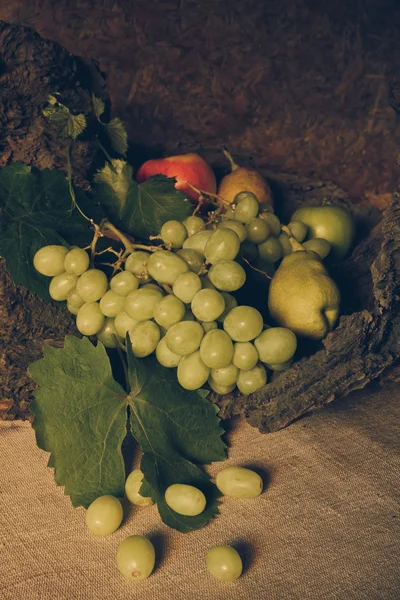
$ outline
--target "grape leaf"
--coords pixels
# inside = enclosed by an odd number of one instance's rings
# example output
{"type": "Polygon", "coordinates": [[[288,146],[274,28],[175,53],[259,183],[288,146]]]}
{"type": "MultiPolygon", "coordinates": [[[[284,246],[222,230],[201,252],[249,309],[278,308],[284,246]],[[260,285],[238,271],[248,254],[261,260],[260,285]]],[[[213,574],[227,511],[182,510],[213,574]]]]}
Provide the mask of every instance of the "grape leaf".
{"type": "Polygon", "coordinates": [[[141,445],[144,453],[141,466],[146,482],[141,486],[151,488],[151,495],[157,503],[161,517],[168,525],[184,532],[201,527],[216,513],[218,490],[196,464],[225,459],[225,445],[221,439],[222,429],[213,405],[195,392],[187,392],[180,387],[173,371],[160,366],[154,358],[137,359],[129,352],[129,380],[131,388],[129,394],[114,380],[109,360],[103,345],[99,343],[96,347],[86,338],[80,339],[67,335],[63,348],[45,347],[44,357],[30,365],[29,372],[39,386],[31,407],[35,416],[33,425],[39,447],[51,453],[49,465],[55,469],[56,483],[65,487],[65,493],[69,495],[74,506],[82,505],[86,507],[97,497],[104,494],[123,495],[125,478],[124,465],[121,447],[129,417],[132,434],[141,445]],[[209,504],[199,517],[182,517],[167,507],[163,499],[166,486],[177,481],[195,485],[204,490],[209,504]]]}
{"type": "Polygon", "coordinates": [[[57,100],[54,96],[50,95],[48,98],[49,106],[42,111],[44,115],[56,126],[57,134],[61,137],[68,137],[74,140],[85,130],[87,124],[85,115],[81,113],[73,115],[68,108],[57,100]]]}
{"type": "Polygon", "coordinates": [[[105,105],[102,100],[94,95],[92,95],[92,100],[94,112],[103,132],[106,136],[113,150],[124,156],[128,149],[128,137],[123,122],[118,118],[113,118],[109,123],[104,123],[101,118],[105,111],[105,105]]]}
{"type": "Polygon", "coordinates": [[[94,193],[111,218],[117,221],[117,225],[124,231],[136,237],[145,239],[152,235],[158,234],[163,224],[168,220],[174,219],[182,221],[191,214],[193,208],[191,203],[182,192],[176,190],[174,185],[175,179],[160,175],[153,176],[139,186],[132,178],[132,167],[123,160],[112,160],[112,167],[108,164],[95,175],[94,193]]]}
{"type": "MultiPolygon", "coordinates": [[[[47,244],[82,245],[89,243],[93,235],[88,222],[75,210],[71,211],[71,198],[64,174],[55,170],[35,171],[27,165],[17,162],[0,170],[0,254],[6,261],[7,268],[14,282],[26,286],[32,293],[49,300],[48,288],[50,280],[36,272],[33,266],[33,256],[38,249],[47,244]]],[[[83,210],[98,222],[102,219],[99,210],[82,190],[76,190],[77,201],[83,210]]]]}
{"type": "Polygon", "coordinates": [[[103,130],[107,136],[107,137],[112,148],[118,153],[122,155],[125,155],[128,149],[128,137],[123,122],[117,117],[112,119],[109,123],[102,123],[103,130]]]}
{"type": "Polygon", "coordinates": [[[222,460],[226,459],[225,446],[220,437],[223,431],[219,425],[214,406],[195,392],[188,392],[179,385],[174,371],[160,367],[154,358],[150,357],[145,361],[134,357],[128,342],[128,365],[131,402],[131,417],[130,421],[132,434],[141,445],[143,453],[141,468],[145,480],[141,488],[141,494],[152,497],[157,504],[161,517],[166,524],[184,533],[204,526],[217,512],[217,500],[219,493],[206,474],[195,463],[204,464],[214,460],[222,460]],[[207,499],[206,509],[197,517],[187,517],[180,515],[168,507],[164,499],[164,494],[167,487],[174,483],[184,483],[193,485],[203,491],[207,499]]]}

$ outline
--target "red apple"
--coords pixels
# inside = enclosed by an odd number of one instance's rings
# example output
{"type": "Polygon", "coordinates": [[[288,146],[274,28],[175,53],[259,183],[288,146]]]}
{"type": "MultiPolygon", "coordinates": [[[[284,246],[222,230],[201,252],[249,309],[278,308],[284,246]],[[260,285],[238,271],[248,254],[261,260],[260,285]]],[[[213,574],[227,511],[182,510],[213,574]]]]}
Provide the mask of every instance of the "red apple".
{"type": "Polygon", "coordinates": [[[158,174],[162,174],[167,176],[176,178],[175,188],[185,193],[195,204],[199,198],[199,194],[186,184],[187,181],[200,190],[215,194],[216,192],[216,181],[214,173],[209,164],[200,156],[194,153],[187,154],[149,160],[142,164],[137,173],[136,178],[138,183],[142,183],[152,176],[158,174]]]}

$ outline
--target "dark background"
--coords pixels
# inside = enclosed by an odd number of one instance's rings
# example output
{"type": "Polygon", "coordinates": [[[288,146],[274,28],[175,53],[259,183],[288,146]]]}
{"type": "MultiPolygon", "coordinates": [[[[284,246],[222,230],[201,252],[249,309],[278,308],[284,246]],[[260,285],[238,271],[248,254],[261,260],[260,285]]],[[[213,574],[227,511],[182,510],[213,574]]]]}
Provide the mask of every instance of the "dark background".
{"type": "Polygon", "coordinates": [[[122,117],[126,121],[131,141],[149,149],[150,153],[178,153],[192,150],[215,154],[224,142],[236,156],[252,157],[256,165],[270,170],[300,174],[307,177],[330,180],[342,186],[354,200],[385,206],[399,176],[396,160],[400,130],[396,117],[387,100],[390,80],[400,75],[400,2],[396,0],[299,1],[221,0],[110,1],[106,0],[0,1],[0,19],[34,28],[44,37],[58,42],[75,54],[98,60],[107,77],[107,85],[113,105],[113,115],[122,117]]]}

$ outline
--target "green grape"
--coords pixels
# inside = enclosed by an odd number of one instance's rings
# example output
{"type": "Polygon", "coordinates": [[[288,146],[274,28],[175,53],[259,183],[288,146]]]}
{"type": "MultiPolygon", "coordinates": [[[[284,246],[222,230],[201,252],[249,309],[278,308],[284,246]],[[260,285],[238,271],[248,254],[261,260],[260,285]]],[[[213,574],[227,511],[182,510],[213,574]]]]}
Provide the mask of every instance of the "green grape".
{"type": "Polygon", "coordinates": [[[76,285],[76,291],[86,303],[99,301],[106,292],[108,287],[107,278],[104,272],[98,269],[89,269],[80,276],[76,285]]]}
{"type": "Polygon", "coordinates": [[[239,554],[233,547],[225,545],[215,546],[208,551],[206,558],[206,563],[208,571],[218,580],[224,582],[232,582],[236,580],[240,577],[243,568],[242,561],[239,554]]]}
{"type": "Polygon", "coordinates": [[[237,386],[242,394],[247,395],[253,393],[258,389],[264,386],[267,381],[267,377],[265,369],[261,364],[257,364],[256,366],[251,369],[245,370],[240,370],[237,381],[237,386]]]}
{"type": "Polygon", "coordinates": [[[200,351],[197,350],[182,357],[178,365],[177,372],[177,378],[179,383],[184,389],[191,390],[195,390],[201,388],[206,382],[210,374],[210,368],[205,365],[200,355],[200,351]]]}
{"type": "Polygon", "coordinates": [[[229,229],[233,231],[238,235],[240,243],[244,242],[247,236],[246,227],[241,223],[239,221],[223,219],[218,225],[218,229],[229,229]]]}
{"type": "Polygon", "coordinates": [[[274,371],[278,371],[278,372],[286,370],[291,366],[293,362],[292,359],[288,359],[290,360],[280,363],[265,363],[266,366],[270,369],[274,371]]]}
{"type": "Polygon", "coordinates": [[[232,339],[232,340],[240,342],[247,342],[257,337],[261,333],[263,326],[263,320],[262,316],[258,310],[250,306],[238,306],[232,309],[225,318],[223,325],[224,329],[232,339]]]}
{"type": "Polygon", "coordinates": [[[306,250],[316,252],[320,257],[322,259],[326,258],[329,253],[331,249],[331,244],[326,240],[322,238],[313,238],[309,240],[304,242],[303,241],[303,245],[306,250]]]}
{"type": "Polygon", "coordinates": [[[183,245],[183,249],[190,249],[195,250],[204,256],[205,248],[213,232],[209,230],[204,229],[186,239],[183,245]]]}
{"type": "Polygon", "coordinates": [[[240,254],[251,263],[253,263],[257,260],[259,255],[258,252],[257,246],[247,240],[241,245],[240,254]]]}
{"type": "Polygon", "coordinates": [[[84,301],[77,292],[75,287],[68,294],[66,299],[69,304],[79,309],[85,302],[84,301]]]}
{"type": "Polygon", "coordinates": [[[200,277],[203,289],[216,289],[214,285],[212,284],[207,275],[200,277]]]}
{"type": "Polygon", "coordinates": [[[167,346],[171,352],[182,356],[188,354],[190,354],[199,348],[202,339],[204,335],[204,330],[200,323],[193,321],[182,321],[171,327],[167,332],[165,337],[167,346]]]}
{"type": "Polygon", "coordinates": [[[224,496],[228,496],[236,498],[249,499],[255,498],[261,494],[263,489],[263,482],[260,476],[252,470],[241,467],[233,466],[222,469],[217,475],[215,482],[218,488],[224,496]]]}
{"type": "Polygon", "coordinates": [[[267,239],[270,234],[270,230],[265,220],[256,217],[246,224],[246,228],[247,236],[248,241],[255,244],[259,244],[263,243],[267,239]]]}
{"type": "Polygon", "coordinates": [[[208,273],[208,276],[212,284],[219,290],[229,292],[235,291],[239,289],[244,285],[246,278],[246,274],[243,268],[237,262],[228,260],[222,260],[212,266],[208,273]]]}
{"type": "Polygon", "coordinates": [[[209,289],[202,289],[195,294],[191,303],[191,310],[196,319],[200,321],[213,321],[221,315],[225,307],[225,302],[223,296],[217,290],[209,289]]]}
{"type": "Polygon", "coordinates": [[[235,389],[236,385],[237,384],[232,384],[228,386],[225,386],[221,385],[214,381],[212,377],[210,376],[208,380],[208,384],[213,391],[221,395],[223,395],[227,394],[231,392],[235,389]]]}
{"type": "Polygon", "coordinates": [[[187,237],[188,233],[183,223],[179,221],[175,220],[170,220],[163,224],[160,233],[160,237],[163,242],[173,248],[177,249],[182,247],[183,243],[187,237]]]}
{"type": "Polygon", "coordinates": [[[126,297],[130,293],[138,289],[139,285],[139,279],[131,272],[125,270],[115,275],[111,278],[110,285],[111,290],[121,296],[126,297]]]}
{"type": "Polygon", "coordinates": [[[236,205],[235,212],[235,220],[236,220],[242,223],[248,223],[254,218],[258,216],[259,210],[259,205],[257,197],[251,192],[240,192],[235,196],[234,201],[236,205]]]}
{"type": "Polygon", "coordinates": [[[133,535],[125,538],[118,547],[116,555],[116,561],[117,567],[121,574],[129,581],[141,581],[149,577],[154,569],[155,561],[155,552],[153,544],[146,538],[140,535],[133,535]]]}
{"type": "Polygon", "coordinates": [[[139,321],[130,317],[126,312],[122,311],[115,317],[114,321],[114,325],[118,335],[125,340],[126,333],[134,328],[134,327],[139,321]]]}
{"type": "Polygon", "coordinates": [[[261,361],[267,363],[283,363],[292,358],[297,348],[297,339],[295,334],[289,329],[281,327],[272,327],[262,332],[255,340],[254,343],[257,349],[261,361]]]}
{"type": "Polygon", "coordinates": [[[227,333],[221,330],[217,329],[216,330],[212,330],[206,333],[200,345],[200,353],[202,361],[209,367],[215,369],[226,367],[229,365],[233,357],[233,344],[231,339],[227,333]]]}
{"type": "Polygon", "coordinates": [[[138,321],[148,320],[153,318],[155,306],[159,303],[164,296],[159,291],[147,288],[139,288],[128,295],[124,301],[124,311],[132,318],[138,321]]]}
{"type": "Polygon", "coordinates": [[[182,320],[185,314],[185,306],[182,301],[173,295],[167,295],[160,300],[154,309],[154,320],[161,326],[167,329],[182,320]]]}
{"type": "Polygon", "coordinates": [[[279,235],[278,239],[280,243],[282,250],[282,256],[286,256],[292,252],[292,247],[290,243],[289,238],[285,232],[283,232],[279,235]]]}
{"type": "Polygon", "coordinates": [[[220,385],[224,386],[228,386],[236,383],[239,372],[239,370],[233,363],[229,363],[226,367],[218,368],[213,368],[211,371],[211,376],[214,382],[220,385]]]}
{"type": "Polygon", "coordinates": [[[204,221],[199,217],[195,216],[189,216],[183,221],[183,225],[184,225],[187,231],[189,237],[192,236],[197,233],[203,229],[204,229],[205,225],[204,221]]]}
{"type": "Polygon", "coordinates": [[[162,288],[158,285],[154,283],[146,283],[143,285],[141,285],[141,289],[150,289],[155,290],[163,294],[164,293],[163,288],[162,288]]]}
{"type": "Polygon", "coordinates": [[[77,276],[70,273],[65,272],[53,277],[50,283],[49,287],[49,291],[50,295],[54,300],[59,301],[63,301],[67,299],[68,295],[71,291],[75,289],[78,280],[77,276]]]}
{"type": "Polygon", "coordinates": [[[158,250],[151,255],[148,261],[147,266],[148,272],[158,283],[172,285],[177,277],[182,273],[189,271],[189,266],[185,261],[175,254],[166,250],[158,250]]]}
{"type": "Polygon", "coordinates": [[[288,225],[288,227],[292,234],[296,239],[300,244],[305,238],[307,234],[308,230],[308,228],[306,224],[300,221],[291,221],[288,225]]]}
{"type": "Polygon", "coordinates": [[[82,305],[77,314],[76,323],[77,328],[83,335],[88,336],[97,334],[104,325],[105,317],[101,311],[98,302],[89,302],[82,305]]]}
{"type": "Polygon", "coordinates": [[[253,343],[249,342],[236,342],[234,345],[234,352],[232,362],[238,369],[243,370],[247,370],[251,369],[255,367],[259,360],[259,356],[256,348],[253,343]]]}
{"type": "Polygon", "coordinates": [[[206,334],[209,331],[213,330],[218,328],[218,325],[216,321],[204,321],[206,322],[202,322],[201,324],[206,334]]]}
{"type": "Polygon", "coordinates": [[[97,334],[97,338],[105,347],[109,348],[113,348],[118,347],[116,343],[113,336],[115,336],[120,342],[124,342],[124,337],[120,336],[117,331],[115,327],[114,318],[106,318],[103,326],[101,330],[97,334]]]}
{"type": "Polygon", "coordinates": [[[109,289],[100,300],[100,308],[104,315],[108,317],[116,317],[119,313],[123,311],[124,307],[124,297],[109,289]]]}
{"type": "Polygon", "coordinates": [[[87,270],[89,266],[89,257],[88,253],[84,250],[80,248],[74,248],[69,251],[64,260],[64,267],[66,272],[79,276],[83,274],[87,270]]]}
{"type": "Polygon", "coordinates": [[[127,257],[125,264],[125,270],[133,273],[139,280],[139,281],[144,283],[151,279],[147,271],[147,263],[150,256],[150,252],[140,251],[135,251],[127,257]]]}
{"type": "Polygon", "coordinates": [[[182,484],[176,483],[178,484],[173,484],[168,487],[165,492],[165,502],[170,508],[179,514],[186,516],[195,516],[201,514],[204,510],[206,506],[206,499],[202,491],[195,487],[190,485],[182,484]]]}
{"type": "Polygon", "coordinates": [[[143,472],[139,468],[135,468],[129,475],[126,480],[125,485],[125,493],[128,500],[134,505],[143,507],[153,504],[153,501],[151,497],[145,497],[140,494],[139,491],[142,485],[142,481],[144,476],[143,472]]]}
{"type": "Polygon", "coordinates": [[[272,235],[276,237],[280,236],[281,230],[281,223],[278,217],[276,215],[266,212],[268,213],[264,213],[260,214],[260,218],[261,218],[265,221],[269,228],[272,235]]]}
{"type": "Polygon", "coordinates": [[[101,536],[109,535],[118,529],[123,519],[123,509],[119,499],[111,495],[103,495],[94,500],[87,509],[85,517],[86,525],[93,534],[101,536]]]}
{"type": "Polygon", "coordinates": [[[75,306],[68,302],[68,299],[67,302],[67,307],[68,311],[75,315],[77,315],[80,307],[75,306]]]}
{"type": "Polygon", "coordinates": [[[136,325],[133,328],[129,333],[133,354],[139,358],[144,358],[154,352],[160,340],[161,335],[158,325],[152,321],[147,320],[145,321],[141,321],[136,325]]]}
{"type": "Polygon", "coordinates": [[[185,261],[188,265],[190,270],[196,274],[198,274],[202,268],[204,263],[204,256],[197,251],[189,248],[185,248],[187,249],[182,249],[177,251],[177,255],[185,261]]]}
{"type": "Polygon", "coordinates": [[[282,247],[277,237],[272,236],[262,243],[258,245],[258,251],[260,259],[266,262],[270,263],[274,263],[278,261],[282,256],[282,247]]]}
{"type": "Polygon", "coordinates": [[[240,243],[238,235],[230,229],[217,229],[212,235],[207,243],[205,250],[205,258],[209,263],[213,264],[221,260],[233,260],[238,254],[240,247],[240,243]]]}
{"type": "Polygon", "coordinates": [[[225,303],[225,308],[223,312],[217,319],[217,321],[223,323],[224,320],[227,315],[231,310],[237,306],[237,300],[231,295],[225,292],[220,292],[224,299],[225,303]]]}
{"type": "Polygon", "coordinates": [[[156,348],[156,357],[159,363],[163,366],[167,368],[172,368],[177,367],[181,358],[181,355],[176,354],[172,352],[168,348],[165,337],[162,337],[159,342],[156,348]]]}
{"type": "Polygon", "coordinates": [[[200,291],[202,287],[202,283],[199,277],[194,272],[190,271],[191,272],[184,273],[178,276],[173,285],[173,292],[178,299],[187,304],[191,302],[198,291],[200,291]]]}
{"type": "Polygon", "coordinates": [[[40,248],[34,255],[33,263],[36,270],[41,274],[46,276],[53,277],[61,274],[65,271],[64,262],[65,258],[69,251],[64,246],[58,245],[50,245],[40,248]]]}

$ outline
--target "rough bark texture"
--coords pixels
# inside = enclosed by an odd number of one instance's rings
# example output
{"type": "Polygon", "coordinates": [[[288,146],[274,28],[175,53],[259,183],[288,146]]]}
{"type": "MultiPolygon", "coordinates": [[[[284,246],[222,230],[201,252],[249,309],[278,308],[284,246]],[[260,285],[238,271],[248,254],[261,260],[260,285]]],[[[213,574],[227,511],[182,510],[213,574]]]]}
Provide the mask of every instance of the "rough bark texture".
{"type": "MultiPolygon", "coordinates": [[[[41,169],[48,168],[65,170],[67,141],[59,138],[56,133],[42,114],[49,94],[59,93],[61,100],[72,110],[78,112],[90,112],[92,92],[104,97],[104,81],[94,62],[75,57],[59,45],[42,39],[39,35],[29,28],[13,26],[0,21],[0,153],[0,167],[10,162],[21,161],[41,169]]],[[[72,157],[73,171],[77,181],[81,183],[85,182],[94,162],[96,147],[93,140],[85,139],[74,144],[72,157]]]]}
{"type": "MultiPolygon", "coordinates": [[[[68,107],[79,112],[89,111],[91,104],[91,92],[105,98],[104,81],[95,64],[73,56],[59,45],[44,40],[31,29],[13,26],[0,21],[0,46],[1,50],[0,75],[0,167],[18,160],[40,169],[53,168],[65,170],[67,141],[59,138],[41,114],[49,95],[58,91],[68,107]]],[[[41,356],[43,343],[53,340],[60,343],[66,333],[75,331],[72,317],[66,310],[43,302],[12,282],[6,273],[4,261],[0,261],[0,417],[6,418],[23,417],[29,414],[29,403],[35,385],[26,373],[27,365],[41,356]]],[[[96,146],[91,139],[74,143],[72,156],[73,172],[76,177],[76,182],[83,186],[88,185],[87,177],[95,162],[96,146]]]]}
{"type": "MultiPolygon", "coordinates": [[[[260,391],[247,398],[237,395],[212,398],[219,404],[223,418],[240,415],[264,432],[278,430],[305,413],[363,386],[378,376],[400,356],[400,319],[398,312],[400,261],[399,251],[400,229],[400,197],[396,193],[381,222],[376,211],[352,207],[344,192],[331,183],[307,180],[297,177],[266,173],[276,194],[279,215],[285,222],[294,209],[304,204],[329,203],[345,205],[353,210],[358,221],[359,241],[351,257],[341,264],[330,267],[343,292],[343,315],[336,330],[328,336],[320,348],[308,347],[306,356],[260,391]]],[[[65,143],[44,129],[41,113],[48,94],[60,90],[66,103],[78,111],[87,110],[90,102],[90,89],[101,94],[102,79],[93,65],[86,65],[55,44],[43,40],[30,30],[0,23],[0,44],[3,49],[0,97],[0,116],[3,126],[0,136],[0,166],[18,159],[38,167],[64,168],[65,143]]],[[[0,414],[4,419],[29,416],[29,403],[34,386],[26,373],[27,364],[41,356],[43,342],[61,343],[65,334],[74,331],[73,319],[64,309],[44,303],[12,283],[6,273],[4,263],[0,260],[0,330],[0,414]]],[[[95,150],[90,139],[78,144],[74,159],[74,172],[78,173],[80,183],[86,184],[95,156],[95,150]]],[[[205,156],[219,171],[220,158],[205,156]]]]}

